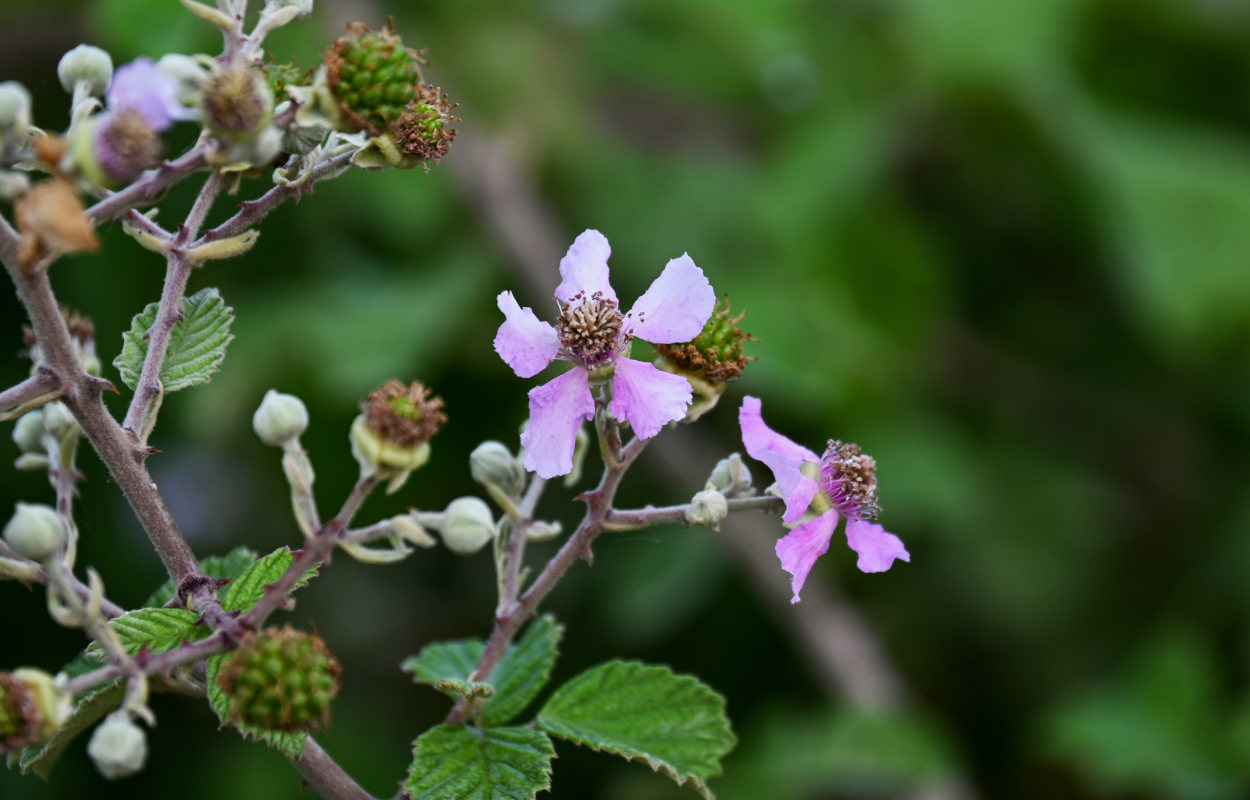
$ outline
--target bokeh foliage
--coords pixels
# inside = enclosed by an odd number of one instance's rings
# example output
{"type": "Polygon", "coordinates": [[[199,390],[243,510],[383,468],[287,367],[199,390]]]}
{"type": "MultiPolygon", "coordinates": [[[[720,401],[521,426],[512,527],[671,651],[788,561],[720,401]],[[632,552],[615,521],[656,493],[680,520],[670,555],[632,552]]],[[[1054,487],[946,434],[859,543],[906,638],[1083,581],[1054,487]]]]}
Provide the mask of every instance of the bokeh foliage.
{"type": "MultiPolygon", "coordinates": [[[[886,524],[909,544],[913,563],[863,577],[838,544],[819,569],[865,611],[915,692],[914,710],[876,719],[825,696],[708,531],[671,529],[603,540],[594,569],[578,568],[550,604],[568,628],[557,682],[613,655],[673,665],[724,691],[742,743],[713,787],[728,797],[890,797],[922,781],[962,772],[987,798],[1237,798],[1250,791],[1250,583],[1250,146],[1250,6],[1213,0],[848,0],[825,2],[566,0],[397,2],[368,9],[376,26],[393,13],[403,36],[430,49],[434,76],[460,105],[466,130],[506,137],[571,239],[585,227],[599,227],[614,244],[614,280],[623,297],[638,295],[666,260],[686,250],[748,316],[759,360],[708,423],[729,443],[741,391],[765,396],[773,425],[814,447],[829,436],[858,441],[880,461],[886,524]]],[[[307,440],[326,505],[338,501],[354,477],[344,435],[358,398],[387,377],[422,378],[446,397],[451,422],[435,444],[435,460],[397,500],[369,502],[366,515],[410,504],[436,507],[467,489],[466,455],[484,437],[514,442],[525,389],[491,352],[497,291],[523,285],[446,164],[428,173],[353,174],[276,213],[247,257],[209,266],[190,287],[217,286],[237,314],[235,343],[214,382],[166,402],[152,466],[199,554],[295,543],[276,457],[251,437],[248,416],[270,385],[305,397],[314,416],[307,440]]],[[[446,707],[396,669],[427,640],[482,635],[494,604],[489,564],[434,550],[395,567],[362,567],[342,558],[301,596],[296,620],[318,625],[345,665],[345,685],[324,743],[374,793],[389,793],[404,771],[414,733],[439,720],[446,707]]],[[[49,1],[2,6],[0,77],[21,79],[36,92],[36,120],[56,128],[67,104],[53,75],[60,53],[83,40],[109,47],[116,59],[217,46],[212,34],[170,0],[49,1]]],[[[177,779],[181,798],[300,797],[296,777],[278,755],[222,732],[203,703],[161,699],[151,768],[117,790],[127,796],[160,796],[177,779]]],[[[63,299],[94,317],[107,364],[134,314],[159,295],[160,260],[113,232],[103,255],[65,260],[53,272],[63,299]]],[[[97,564],[117,601],[136,605],[162,582],[158,564],[97,462],[85,457],[82,563],[97,564]]],[[[2,663],[56,668],[82,644],[78,632],[50,629],[40,593],[5,585],[2,663]]],[[[676,793],[657,775],[560,747],[553,796],[622,800],[676,793]]],[[[361,6],[320,0],[313,20],[273,36],[271,50],[309,62],[361,6]]],[[[45,798],[104,793],[82,753],[61,763],[50,785],[0,772],[0,797],[45,798]]],[[[4,502],[47,496],[42,477],[0,470],[4,502]]],[[[693,464],[688,485],[655,487],[640,498],[674,502],[697,488],[710,464],[693,464]]],[[[17,350],[21,312],[9,292],[0,297],[0,336],[17,350]]],[[[20,362],[0,362],[5,385],[24,374],[20,362]]],[[[183,190],[167,199],[170,219],[190,202],[183,190]]],[[[521,289],[524,305],[549,302],[521,289]]]]}

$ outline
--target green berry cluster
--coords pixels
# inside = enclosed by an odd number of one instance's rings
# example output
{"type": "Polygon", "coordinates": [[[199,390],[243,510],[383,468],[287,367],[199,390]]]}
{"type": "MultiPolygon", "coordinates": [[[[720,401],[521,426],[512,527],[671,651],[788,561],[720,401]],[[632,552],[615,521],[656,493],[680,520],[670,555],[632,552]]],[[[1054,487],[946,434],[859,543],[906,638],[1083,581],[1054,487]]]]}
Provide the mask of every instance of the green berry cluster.
{"type": "Polygon", "coordinates": [[[298,732],[318,727],[328,720],[331,704],[339,689],[340,666],[319,637],[287,627],[266,629],[251,637],[223,661],[217,683],[230,699],[230,720],[236,724],[251,726],[268,731],[298,732]]]}
{"type": "Polygon", "coordinates": [[[379,135],[401,118],[416,94],[421,77],[418,60],[415,54],[405,48],[400,38],[387,28],[374,33],[360,22],[348,26],[348,35],[341,38],[331,47],[326,56],[327,75],[330,88],[343,111],[354,124],[374,135],[379,135]]]}
{"type": "Polygon", "coordinates": [[[681,370],[699,374],[705,380],[714,385],[722,384],[739,377],[750,359],[744,353],[744,344],[754,339],[738,325],[745,316],[745,311],[731,316],[728,298],[718,300],[713,313],[698,336],[686,343],[656,345],[656,351],[681,370]]]}

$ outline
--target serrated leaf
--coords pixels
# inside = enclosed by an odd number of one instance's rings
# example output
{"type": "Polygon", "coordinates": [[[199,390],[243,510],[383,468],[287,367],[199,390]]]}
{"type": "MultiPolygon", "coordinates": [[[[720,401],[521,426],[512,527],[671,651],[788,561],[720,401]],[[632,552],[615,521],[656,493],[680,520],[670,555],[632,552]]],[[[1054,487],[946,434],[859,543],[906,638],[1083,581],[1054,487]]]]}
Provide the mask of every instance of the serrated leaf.
{"type": "MultiPolygon", "coordinates": [[[[200,563],[201,569],[207,577],[220,579],[235,579],[245,571],[257,558],[257,553],[245,547],[238,547],[224,556],[214,556],[203,559],[200,563]]],[[[162,607],[173,599],[175,587],[171,578],[160,586],[143,604],[147,607],[162,607]]]]}
{"type": "Polygon", "coordinates": [[[485,648],[484,641],[472,639],[432,644],[402,663],[401,669],[412,674],[416,682],[431,685],[455,699],[459,696],[487,698],[481,705],[479,715],[485,725],[497,725],[506,722],[524,710],[546,683],[557,656],[557,648],[564,629],[551,616],[543,616],[531,624],[519,641],[510,648],[485,682],[471,681],[470,677],[485,648]]]}
{"type": "MultiPolygon", "coordinates": [[[[199,615],[183,609],[167,608],[142,608],[125,614],[109,621],[109,625],[117,635],[125,651],[132,656],[145,646],[153,653],[162,653],[179,647],[186,641],[197,641],[209,635],[211,631],[208,626],[199,624],[199,615]]],[[[93,642],[88,649],[89,654],[99,653],[99,645],[93,642]]]]}
{"type": "Polygon", "coordinates": [[[416,740],[413,760],[405,788],[412,800],[531,800],[539,792],[550,788],[551,760],[555,753],[549,738],[541,732],[519,727],[478,728],[458,725],[443,725],[431,729],[416,740]]]}
{"type": "MultiPolygon", "coordinates": [[[[266,587],[275,583],[283,576],[294,560],[294,555],[289,548],[283,547],[261,558],[254,563],[226,587],[220,598],[223,609],[227,611],[245,611],[253,607],[266,594],[266,587]]],[[[292,590],[303,587],[316,571],[315,567],[296,583],[292,590]]]]}
{"type": "MultiPolygon", "coordinates": [[[[229,331],[233,318],[233,310],[226,306],[216,288],[206,288],[183,300],[184,318],[175,323],[171,331],[169,344],[159,375],[163,390],[168,393],[208,382],[224,358],[227,345],[233,338],[229,331]]],[[[148,349],[147,334],[155,323],[159,307],[157,303],[151,303],[132,319],[131,329],[123,334],[123,348],[113,363],[125,384],[132,390],[136,388],[148,349]]]]}
{"type": "Polygon", "coordinates": [[[564,628],[549,615],[544,615],[532,623],[518,642],[511,647],[491,674],[489,681],[495,688],[495,693],[482,707],[481,719],[485,725],[501,724],[511,719],[524,710],[548,681],[558,653],[558,647],[564,628]]]}
{"type": "Polygon", "coordinates": [[[586,671],[558,689],[539,712],[536,722],[538,728],[568,741],[640,761],[682,785],[688,784],[710,800],[714,797],[704,781],[721,773],[720,759],[737,743],[725,714],[725,699],[694,677],[675,674],[667,667],[613,660],[586,671]]]}
{"type": "Polygon", "coordinates": [[[479,640],[460,640],[427,645],[418,655],[409,657],[401,665],[401,669],[412,674],[415,682],[430,685],[454,699],[460,696],[470,699],[477,697],[488,697],[495,692],[490,683],[468,680],[484,649],[484,643],[479,640]]]}
{"type": "Polygon", "coordinates": [[[80,700],[67,720],[46,740],[38,745],[26,748],[22,752],[18,763],[22,774],[32,771],[44,780],[48,779],[51,769],[73,739],[120,705],[124,699],[125,687],[119,682],[115,681],[90,692],[80,700]]]}
{"type": "Polygon", "coordinates": [[[224,690],[220,688],[217,681],[224,655],[218,654],[208,658],[206,662],[206,686],[209,703],[223,725],[230,724],[246,739],[263,742],[278,750],[292,760],[297,760],[302,757],[307,737],[306,732],[292,733],[277,731],[268,731],[249,725],[239,725],[229,721],[230,699],[224,690]]]}

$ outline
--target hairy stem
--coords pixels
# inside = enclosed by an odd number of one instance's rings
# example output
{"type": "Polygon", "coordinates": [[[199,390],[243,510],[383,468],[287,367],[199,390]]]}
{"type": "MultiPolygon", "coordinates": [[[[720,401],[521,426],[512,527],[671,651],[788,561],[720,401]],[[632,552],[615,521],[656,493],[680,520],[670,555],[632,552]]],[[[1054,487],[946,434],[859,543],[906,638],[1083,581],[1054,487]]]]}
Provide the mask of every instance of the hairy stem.
{"type": "MultiPolygon", "coordinates": [[[[604,527],[609,530],[624,530],[633,529],[671,522],[680,522],[685,523],[690,504],[662,507],[649,507],[633,510],[609,511],[604,521],[604,527]]],[[[784,502],[781,498],[770,495],[739,498],[728,499],[729,512],[751,510],[778,513],[784,509],[784,502]]]]}
{"type": "Polygon", "coordinates": [[[323,797],[335,800],[375,800],[375,798],[356,783],[326,752],[312,736],[307,736],[301,759],[292,762],[295,767],[303,776],[309,788],[323,797]]]}
{"type": "Polygon", "coordinates": [[[170,187],[192,173],[206,166],[207,145],[202,141],[178,158],[145,172],[127,187],[98,202],[85,211],[87,218],[96,225],[119,218],[136,205],[155,201],[170,187]]]}
{"type": "Polygon", "coordinates": [[[58,376],[52,369],[40,368],[36,374],[0,393],[0,419],[8,419],[18,416],[25,411],[56,397],[61,392],[61,382],[58,376]]]}

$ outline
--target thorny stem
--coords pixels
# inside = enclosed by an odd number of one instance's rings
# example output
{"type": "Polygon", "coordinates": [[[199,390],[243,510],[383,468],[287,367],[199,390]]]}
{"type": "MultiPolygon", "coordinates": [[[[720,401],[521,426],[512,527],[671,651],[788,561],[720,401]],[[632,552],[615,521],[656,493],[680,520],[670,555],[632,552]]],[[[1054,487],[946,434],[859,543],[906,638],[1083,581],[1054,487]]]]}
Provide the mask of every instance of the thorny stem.
{"type": "Polygon", "coordinates": [[[170,187],[206,165],[207,144],[202,139],[190,150],[178,158],[143,173],[130,185],[91,206],[85,212],[88,219],[96,225],[119,218],[134,206],[156,200],[170,187]]]}
{"type": "MultiPolygon", "coordinates": [[[[619,429],[610,416],[603,415],[599,438],[612,452],[605,454],[605,470],[598,487],[580,497],[588,506],[582,522],[530,586],[512,605],[497,616],[483,652],[470,676],[470,680],[484,681],[503,657],[519,629],[572,566],[581,559],[592,561],[591,544],[604,529],[603,524],[611,510],[616,491],[625,473],[649,440],[635,438],[626,446],[620,448],[619,429]]],[[[469,708],[463,698],[451,709],[445,721],[448,725],[466,722],[469,708]]]]}
{"type": "MultiPolygon", "coordinates": [[[[672,522],[685,522],[686,512],[690,509],[690,504],[662,507],[649,507],[633,510],[610,510],[604,522],[604,529],[609,530],[626,530],[672,522]]],[[[727,499],[729,512],[751,510],[778,513],[784,509],[784,502],[781,498],[770,495],[727,499]]]]}
{"type": "MultiPolygon", "coordinates": [[[[229,646],[227,638],[219,632],[197,642],[184,644],[177,648],[158,654],[142,651],[132,659],[134,666],[145,675],[166,675],[175,668],[184,664],[193,663],[226,650],[229,646]]],[[[115,662],[103,667],[69,680],[64,687],[69,694],[78,695],[96,686],[118,678],[127,672],[115,662]]]]}
{"type": "Polygon", "coordinates": [[[186,244],[195,238],[213,202],[224,187],[224,179],[215,171],[209,176],[173,242],[168,254],[166,276],[156,318],[147,335],[148,348],[134,394],[123,423],[124,428],[136,436],[141,444],[145,444],[155,422],[163,392],[160,375],[174,326],[184,317],[183,299],[188,281],[193,268],[185,253],[186,244]]]}
{"type": "Polygon", "coordinates": [[[40,368],[36,374],[0,393],[0,419],[7,419],[18,415],[18,411],[33,408],[42,401],[54,399],[60,392],[60,381],[56,373],[50,369],[40,368]]]}

